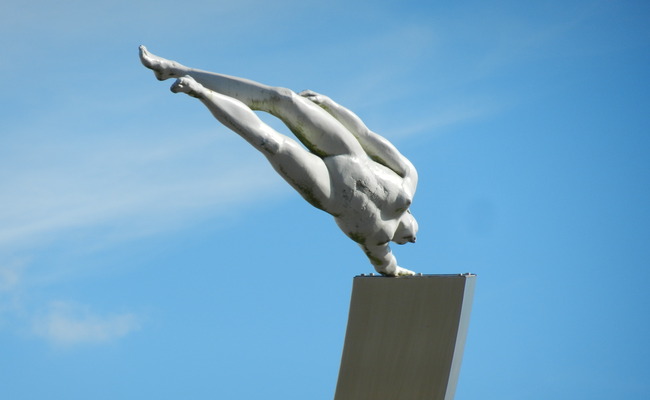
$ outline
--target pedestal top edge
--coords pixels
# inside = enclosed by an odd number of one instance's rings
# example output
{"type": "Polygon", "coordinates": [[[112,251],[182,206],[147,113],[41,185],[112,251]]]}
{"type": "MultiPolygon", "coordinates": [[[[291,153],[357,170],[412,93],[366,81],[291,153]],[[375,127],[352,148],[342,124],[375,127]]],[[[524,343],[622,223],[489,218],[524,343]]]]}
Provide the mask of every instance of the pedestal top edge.
{"type": "Polygon", "coordinates": [[[400,276],[396,277],[384,276],[380,274],[370,273],[372,274],[362,274],[354,276],[354,279],[365,278],[372,278],[395,279],[411,279],[434,278],[442,278],[465,277],[475,277],[478,275],[471,273],[445,274],[418,274],[411,276],[400,276]]]}

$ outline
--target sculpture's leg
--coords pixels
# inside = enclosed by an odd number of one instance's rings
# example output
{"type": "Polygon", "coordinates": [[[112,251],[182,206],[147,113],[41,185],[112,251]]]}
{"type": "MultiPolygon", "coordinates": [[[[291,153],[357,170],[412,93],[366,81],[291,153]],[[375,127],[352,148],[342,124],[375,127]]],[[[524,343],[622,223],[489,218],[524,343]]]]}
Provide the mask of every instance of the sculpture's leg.
{"type": "Polygon", "coordinates": [[[365,154],[357,139],[335,118],[311,101],[302,97],[288,89],[269,86],[251,80],[189,68],[176,62],[153,55],[141,45],[140,50],[140,57],[144,66],[153,70],[160,80],[176,77],[190,76],[204,87],[213,91],[238,100],[243,103],[251,109],[269,112],[283,121],[302,143],[314,153],[320,156],[326,156],[344,154],[365,154]]]}
{"type": "Polygon", "coordinates": [[[216,119],[245,139],[258,150],[264,154],[277,172],[312,205],[321,209],[327,208],[330,192],[329,173],[322,159],[308,152],[292,139],[281,134],[262,122],[252,110],[240,101],[207,89],[188,76],[180,78],[172,85],[171,90],[176,93],[182,92],[199,99],[209,109],[216,119]]]}
{"type": "Polygon", "coordinates": [[[299,94],[317,104],[342,123],[357,139],[367,154],[377,162],[387,167],[392,170],[404,179],[404,188],[409,192],[411,199],[415,192],[418,178],[417,173],[412,163],[397,150],[397,148],[385,138],[370,130],[355,113],[339,104],[327,96],[309,90],[305,90],[299,94]]]}

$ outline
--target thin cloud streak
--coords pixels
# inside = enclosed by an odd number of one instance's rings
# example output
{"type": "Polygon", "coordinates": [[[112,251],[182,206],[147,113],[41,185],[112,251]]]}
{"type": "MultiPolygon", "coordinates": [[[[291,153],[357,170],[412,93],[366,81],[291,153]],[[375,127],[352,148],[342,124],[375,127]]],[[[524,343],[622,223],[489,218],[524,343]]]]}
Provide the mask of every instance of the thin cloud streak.
{"type": "Polygon", "coordinates": [[[89,307],[73,303],[56,301],[50,304],[46,313],[34,319],[33,324],[33,333],[57,346],[70,346],[82,344],[99,344],[114,341],[140,329],[140,320],[135,314],[131,313],[100,315],[92,312],[89,307]]]}
{"type": "Polygon", "coordinates": [[[502,104],[495,100],[476,101],[468,98],[464,100],[456,100],[449,106],[431,105],[432,112],[423,117],[400,125],[391,127],[391,137],[399,140],[405,137],[424,134],[428,135],[433,134],[439,134],[455,126],[469,123],[486,118],[503,111],[508,105],[502,104]]]}
{"type": "Polygon", "coordinates": [[[53,156],[48,143],[33,146],[20,162],[21,156],[5,159],[0,165],[8,173],[0,173],[0,246],[35,246],[42,240],[69,229],[121,224],[130,236],[135,228],[151,232],[173,228],[177,223],[205,214],[215,215],[221,210],[273,195],[280,182],[273,175],[262,157],[242,156],[237,165],[230,165],[232,143],[200,134],[195,136],[181,135],[173,139],[160,139],[160,145],[149,149],[147,139],[126,139],[122,136],[100,150],[85,148],[78,143],[67,147],[59,147],[53,156]]]}

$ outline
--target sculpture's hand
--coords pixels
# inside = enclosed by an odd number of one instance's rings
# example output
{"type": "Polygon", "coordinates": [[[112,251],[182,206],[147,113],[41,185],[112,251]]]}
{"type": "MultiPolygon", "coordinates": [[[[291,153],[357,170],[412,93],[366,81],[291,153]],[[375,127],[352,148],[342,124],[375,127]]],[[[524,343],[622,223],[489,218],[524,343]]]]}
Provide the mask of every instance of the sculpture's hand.
{"type": "Polygon", "coordinates": [[[395,276],[411,276],[415,275],[415,272],[401,267],[397,266],[395,272],[395,276]]]}

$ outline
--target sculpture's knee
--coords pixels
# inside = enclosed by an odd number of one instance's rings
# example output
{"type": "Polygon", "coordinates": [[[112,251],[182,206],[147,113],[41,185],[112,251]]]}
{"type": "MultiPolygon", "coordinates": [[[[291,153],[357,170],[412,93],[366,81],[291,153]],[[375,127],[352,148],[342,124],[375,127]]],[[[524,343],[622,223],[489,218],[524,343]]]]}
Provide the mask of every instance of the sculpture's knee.
{"type": "Polygon", "coordinates": [[[291,108],[292,104],[295,104],[295,98],[300,96],[288,88],[276,87],[268,87],[262,96],[250,98],[246,103],[251,109],[267,112],[279,117],[283,114],[283,110],[291,108]]]}
{"type": "Polygon", "coordinates": [[[261,151],[267,156],[274,156],[281,152],[283,145],[283,140],[273,133],[266,133],[265,135],[261,135],[259,142],[256,147],[261,151]]]}
{"type": "Polygon", "coordinates": [[[292,132],[302,139],[304,135],[303,128],[300,121],[304,121],[304,117],[314,111],[309,106],[310,101],[299,95],[291,89],[277,87],[273,89],[273,95],[269,105],[268,112],[282,120],[289,128],[292,132]]]}
{"type": "Polygon", "coordinates": [[[273,90],[273,99],[272,104],[280,104],[286,106],[295,105],[297,100],[300,96],[292,90],[287,88],[279,87],[275,87],[273,90]]]}

